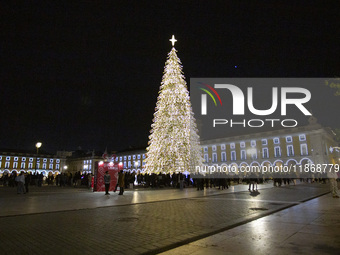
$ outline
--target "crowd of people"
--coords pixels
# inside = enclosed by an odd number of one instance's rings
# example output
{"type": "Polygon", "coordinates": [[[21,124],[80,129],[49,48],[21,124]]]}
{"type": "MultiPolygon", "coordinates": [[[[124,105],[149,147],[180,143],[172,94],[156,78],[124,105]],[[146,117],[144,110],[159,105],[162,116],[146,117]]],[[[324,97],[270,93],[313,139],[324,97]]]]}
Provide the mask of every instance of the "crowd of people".
{"type": "MultiPolygon", "coordinates": [[[[269,180],[273,180],[273,185],[277,187],[285,185],[295,185],[297,179],[301,182],[307,182],[311,183],[315,182],[326,183],[326,178],[319,176],[311,178],[289,178],[284,176],[278,177],[259,178],[255,175],[246,176],[242,178],[240,176],[236,175],[226,178],[220,175],[202,176],[191,176],[180,173],[168,174],[144,174],[126,171],[124,174],[124,183],[123,188],[130,188],[136,186],[146,188],[177,188],[182,189],[186,187],[193,187],[202,190],[205,188],[209,188],[228,189],[231,184],[249,184],[249,190],[257,190],[257,184],[260,184],[269,180]]],[[[73,174],[68,172],[54,175],[52,174],[45,176],[41,173],[19,173],[13,172],[10,174],[3,174],[0,179],[0,183],[4,186],[14,187],[18,187],[18,193],[28,193],[30,185],[34,185],[40,188],[43,184],[48,185],[53,185],[63,187],[67,186],[92,188],[93,182],[93,174],[77,172],[73,174]]]]}
{"type": "Polygon", "coordinates": [[[72,173],[50,174],[46,177],[43,173],[39,173],[23,172],[18,173],[14,171],[11,174],[7,173],[3,174],[0,178],[0,182],[3,186],[14,187],[20,187],[20,191],[17,193],[27,193],[29,189],[29,186],[33,186],[42,187],[42,185],[53,185],[62,187],[67,186],[81,187],[82,186],[90,187],[93,175],[90,173],[86,173],[82,174],[79,172],[77,172],[73,175],[72,173]],[[25,189],[24,191],[21,191],[21,183],[24,183],[25,189]]]}
{"type": "Polygon", "coordinates": [[[43,174],[42,173],[38,174],[40,173],[31,174],[33,173],[23,173],[25,172],[18,173],[14,171],[10,174],[3,174],[0,179],[0,184],[1,182],[3,186],[16,187],[18,184],[16,178],[19,176],[24,176],[26,186],[30,185],[34,185],[40,187],[41,187],[43,183],[45,178],[43,174]]]}

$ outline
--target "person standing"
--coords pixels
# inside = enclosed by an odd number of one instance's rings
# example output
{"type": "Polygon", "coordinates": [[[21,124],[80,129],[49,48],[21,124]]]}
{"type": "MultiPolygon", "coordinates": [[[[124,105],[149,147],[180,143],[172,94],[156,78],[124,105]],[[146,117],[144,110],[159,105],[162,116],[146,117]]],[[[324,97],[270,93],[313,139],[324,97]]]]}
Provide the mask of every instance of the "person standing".
{"type": "Polygon", "coordinates": [[[333,198],[339,198],[339,196],[337,184],[337,177],[338,179],[337,173],[333,170],[335,169],[329,169],[327,173],[327,177],[329,178],[330,186],[331,191],[333,198]]]}
{"type": "Polygon", "coordinates": [[[120,188],[120,191],[118,195],[123,195],[124,192],[125,176],[123,172],[123,170],[121,170],[118,175],[118,184],[120,188]]]}
{"type": "Polygon", "coordinates": [[[27,194],[29,192],[29,188],[28,187],[31,181],[31,174],[30,173],[26,173],[25,176],[25,190],[27,194]]]}
{"type": "Polygon", "coordinates": [[[23,172],[21,172],[20,175],[18,175],[15,179],[15,180],[18,184],[17,189],[17,193],[19,194],[23,193],[23,194],[27,193],[25,191],[25,177],[23,172]]]}
{"type": "Polygon", "coordinates": [[[179,175],[180,189],[181,190],[183,190],[184,182],[184,177],[182,173],[180,171],[179,175]]]}
{"type": "Polygon", "coordinates": [[[90,173],[89,172],[87,177],[88,181],[87,179],[88,183],[87,182],[88,186],[89,190],[92,186],[92,174],[90,173]]]}
{"type": "Polygon", "coordinates": [[[111,177],[108,171],[106,171],[104,176],[105,190],[105,195],[110,195],[109,191],[108,193],[110,187],[111,177]]]}

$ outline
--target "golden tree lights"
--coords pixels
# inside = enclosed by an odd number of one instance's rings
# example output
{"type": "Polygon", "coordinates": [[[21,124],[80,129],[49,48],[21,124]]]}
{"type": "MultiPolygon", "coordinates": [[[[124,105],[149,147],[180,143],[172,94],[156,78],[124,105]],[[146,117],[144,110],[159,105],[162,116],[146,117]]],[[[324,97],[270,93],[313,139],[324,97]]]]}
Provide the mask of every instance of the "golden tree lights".
{"type": "MultiPolygon", "coordinates": [[[[153,124],[152,123],[149,139],[149,145],[147,148],[147,155],[145,169],[147,173],[169,173],[189,171],[193,171],[196,166],[201,166],[203,161],[201,149],[199,143],[199,138],[197,129],[191,106],[189,94],[183,73],[181,63],[176,53],[176,49],[173,47],[169,54],[165,65],[164,72],[154,115],[153,124]]],[[[177,41],[174,37],[170,40],[173,45],[177,41]]]]}

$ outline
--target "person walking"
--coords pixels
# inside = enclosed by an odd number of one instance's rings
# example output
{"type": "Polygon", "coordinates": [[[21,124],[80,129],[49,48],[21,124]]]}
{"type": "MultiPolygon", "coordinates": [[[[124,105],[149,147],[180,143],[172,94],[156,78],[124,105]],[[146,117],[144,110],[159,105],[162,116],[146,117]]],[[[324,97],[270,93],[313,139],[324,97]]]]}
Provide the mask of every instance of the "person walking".
{"type": "Polygon", "coordinates": [[[121,170],[118,175],[118,184],[120,188],[120,191],[118,195],[123,195],[124,191],[125,179],[124,181],[125,177],[125,174],[124,176],[123,170],[121,170]]]}
{"type": "Polygon", "coordinates": [[[111,177],[108,171],[106,171],[104,176],[105,190],[105,195],[110,195],[109,191],[111,179],[111,177]]]}

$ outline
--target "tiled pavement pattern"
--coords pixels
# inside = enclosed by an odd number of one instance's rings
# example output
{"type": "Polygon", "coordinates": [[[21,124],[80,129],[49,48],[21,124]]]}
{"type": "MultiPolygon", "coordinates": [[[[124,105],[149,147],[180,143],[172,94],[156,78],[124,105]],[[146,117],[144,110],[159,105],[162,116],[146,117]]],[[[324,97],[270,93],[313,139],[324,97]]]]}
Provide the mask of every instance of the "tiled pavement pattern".
{"type": "Polygon", "coordinates": [[[196,241],[162,253],[161,255],[205,255],[209,254],[218,255],[227,255],[231,254],[250,255],[276,255],[309,254],[328,255],[339,254],[340,246],[340,218],[339,214],[340,210],[340,200],[332,198],[330,194],[325,195],[309,201],[250,222],[231,229],[196,241]]]}
{"type": "Polygon", "coordinates": [[[269,214],[274,211],[296,204],[303,200],[323,194],[328,191],[328,185],[301,185],[260,190],[260,194],[253,196],[246,191],[234,193],[227,193],[205,197],[198,197],[169,200],[95,208],[42,213],[27,215],[0,217],[0,244],[1,254],[130,254],[153,253],[175,247],[198,239],[250,220],[269,214]]]}

